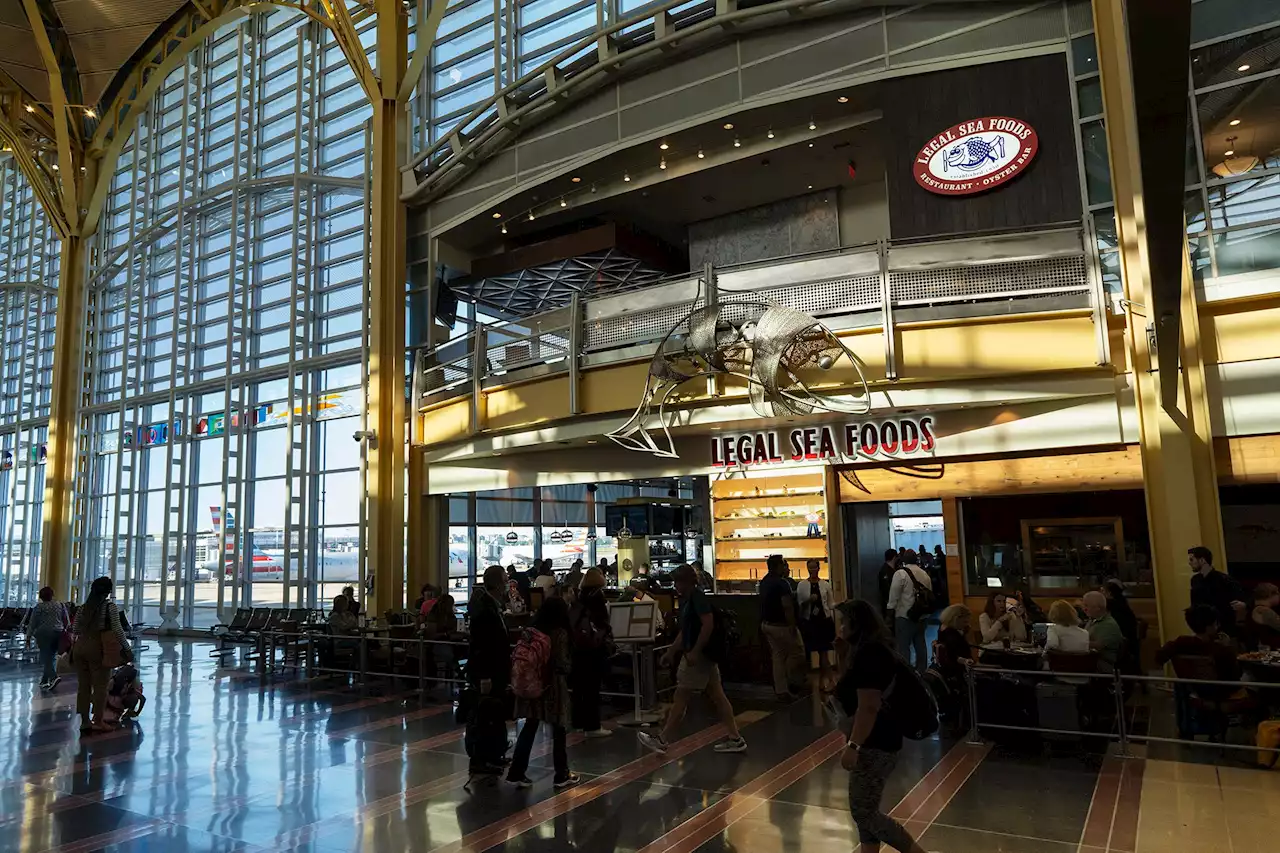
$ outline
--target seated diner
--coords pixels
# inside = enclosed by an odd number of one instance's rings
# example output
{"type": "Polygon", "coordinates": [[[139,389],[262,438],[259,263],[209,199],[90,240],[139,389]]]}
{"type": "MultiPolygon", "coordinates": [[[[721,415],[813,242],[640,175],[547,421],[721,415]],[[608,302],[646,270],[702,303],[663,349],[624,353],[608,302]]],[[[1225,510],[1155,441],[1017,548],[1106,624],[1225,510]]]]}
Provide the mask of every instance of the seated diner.
{"type": "Polygon", "coordinates": [[[1027,642],[1028,632],[1026,624],[1019,612],[1019,607],[1015,600],[1011,607],[1009,598],[1003,591],[995,590],[989,594],[985,608],[978,620],[982,643],[987,644],[1002,642],[1006,640],[1014,642],[1027,642]]]}

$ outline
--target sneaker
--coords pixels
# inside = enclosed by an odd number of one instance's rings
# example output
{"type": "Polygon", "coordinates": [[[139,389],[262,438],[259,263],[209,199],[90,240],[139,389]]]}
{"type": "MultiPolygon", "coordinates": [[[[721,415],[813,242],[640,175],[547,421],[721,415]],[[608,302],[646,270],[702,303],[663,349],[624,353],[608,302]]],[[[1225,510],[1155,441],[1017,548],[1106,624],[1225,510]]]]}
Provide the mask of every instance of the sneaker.
{"type": "Polygon", "coordinates": [[[52,681],[47,684],[47,689],[51,691],[57,688],[63,678],[60,676],[56,676],[52,681]]]}
{"type": "Polygon", "coordinates": [[[50,688],[50,683],[42,680],[39,684],[39,689],[43,691],[48,691],[50,688]]]}
{"type": "Polygon", "coordinates": [[[584,732],[584,737],[589,738],[602,738],[612,736],[613,732],[614,731],[603,728],[584,732]]]}
{"type": "Polygon", "coordinates": [[[527,789],[533,786],[533,782],[526,776],[522,776],[518,778],[507,778],[507,782],[514,787],[521,789],[527,789]]]}
{"type": "Polygon", "coordinates": [[[720,753],[744,753],[747,748],[746,742],[741,736],[735,739],[729,738],[721,741],[713,746],[713,751],[720,753]]]}
{"type": "Polygon", "coordinates": [[[646,732],[638,732],[638,739],[643,746],[652,751],[659,754],[665,754],[668,750],[668,745],[664,738],[659,734],[653,734],[646,732]]]}
{"type": "Polygon", "coordinates": [[[570,773],[566,778],[554,781],[553,788],[558,791],[574,787],[580,784],[581,780],[577,774],[570,773]]]}

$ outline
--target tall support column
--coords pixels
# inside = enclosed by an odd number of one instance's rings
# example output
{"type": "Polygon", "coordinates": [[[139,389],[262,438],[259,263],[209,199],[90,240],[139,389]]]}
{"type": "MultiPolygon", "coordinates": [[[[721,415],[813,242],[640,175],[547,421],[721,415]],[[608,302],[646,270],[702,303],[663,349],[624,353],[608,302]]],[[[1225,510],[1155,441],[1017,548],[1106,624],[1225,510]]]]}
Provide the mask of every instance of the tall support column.
{"type": "Polygon", "coordinates": [[[404,606],[404,524],[406,464],[405,407],[405,209],[399,198],[399,166],[405,160],[406,115],[397,105],[397,93],[405,72],[407,57],[407,21],[399,0],[378,0],[376,33],[378,98],[373,99],[372,138],[370,333],[368,392],[368,421],[376,436],[369,446],[367,475],[369,510],[369,571],[374,572],[374,613],[404,606]]]}
{"type": "Polygon", "coordinates": [[[77,409],[81,383],[81,350],[84,334],[85,240],[76,234],[63,239],[61,249],[52,375],[50,418],[48,430],[43,507],[40,574],[42,586],[52,587],[58,600],[69,601],[71,592],[72,520],[76,458],[77,409]]]}
{"type": "Polygon", "coordinates": [[[1157,105],[1186,101],[1187,44],[1178,37],[1183,0],[1162,6],[1151,0],[1093,0],[1094,15],[1127,318],[1126,345],[1133,376],[1153,565],[1162,639],[1186,632],[1182,611],[1190,603],[1186,549],[1196,545],[1209,546],[1224,566],[1223,538],[1194,284],[1186,254],[1185,225],[1174,231],[1166,218],[1176,216],[1181,223],[1181,185],[1185,108],[1179,121],[1171,110],[1161,114],[1157,105]],[[1180,164],[1157,179],[1153,168],[1165,159],[1180,164]],[[1169,252],[1175,240],[1181,251],[1181,268],[1169,252]],[[1171,209],[1166,197],[1176,188],[1176,198],[1171,209]],[[1167,68],[1183,70],[1170,81],[1167,68]],[[1127,26],[1143,41],[1131,42],[1127,26]],[[1161,17],[1169,26],[1152,27],[1161,17]]]}

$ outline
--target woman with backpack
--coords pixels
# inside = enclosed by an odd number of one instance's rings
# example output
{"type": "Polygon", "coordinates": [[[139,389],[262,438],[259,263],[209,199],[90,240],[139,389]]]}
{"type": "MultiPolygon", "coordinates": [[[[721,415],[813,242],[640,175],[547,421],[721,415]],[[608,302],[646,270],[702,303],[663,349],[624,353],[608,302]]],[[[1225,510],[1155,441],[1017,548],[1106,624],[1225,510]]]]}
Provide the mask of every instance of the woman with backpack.
{"type": "Polygon", "coordinates": [[[533,784],[526,774],[535,735],[542,722],[552,728],[554,777],[553,786],[558,791],[579,784],[579,778],[568,770],[566,731],[570,715],[570,700],[567,676],[571,668],[571,653],[569,607],[562,597],[547,598],[535,615],[532,626],[526,630],[513,651],[512,687],[516,697],[516,716],[524,718],[507,775],[507,781],[516,787],[527,788],[533,784]]]}
{"type": "Polygon", "coordinates": [[[928,665],[926,645],[926,619],[934,610],[935,598],[929,576],[917,563],[918,557],[914,551],[908,550],[902,555],[899,568],[892,578],[888,602],[889,609],[895,614],[893,633],[899,654],[909,662],[913,649],[915,653],[915,665],[918,672],[924,673],[928,665]]]}
{"type": "Polygon", "coordinates": [[[896,764],[905,733],[915,738],[928,728],[923,718],[933,714],[933,730],[937,727],[936,712],[926,692],[914,689],[918,678],[893,650],[893,639],[874,606],[862,600],[848,600],[837,605],[842,636],[848,645],[844,672],[836,689],[836,697],[853,722],[841,760],[842,767],[850,772],[849,787],[850,813],[857,827],[862,851],[878,853],[883,843],[902,853],[926,853],[904,828],[881,809],[881,801],[887,781],[896,764]],[[894,702],[892,710],[885,700],[892,687],[894,702]],[[904,732],[903,725],[915,729],[904,732]]]}
{"type": "Polygon", "coordinates": [[[601,725],[601,692],[613,641],[607,604],[604,595],[605,578],[598,569],[591,569],[583,577],[576,600],[570,612],[570,628],[572,644],[572,724],[590,738],[610,736],[612,732],[601,725]]]}

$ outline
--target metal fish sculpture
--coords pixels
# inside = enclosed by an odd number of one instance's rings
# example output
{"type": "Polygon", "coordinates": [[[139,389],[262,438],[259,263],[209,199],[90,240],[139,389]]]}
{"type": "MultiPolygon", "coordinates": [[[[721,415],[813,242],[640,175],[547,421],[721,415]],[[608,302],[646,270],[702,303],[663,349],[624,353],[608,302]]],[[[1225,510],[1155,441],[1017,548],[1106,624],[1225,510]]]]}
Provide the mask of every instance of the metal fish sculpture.
{"type": "Polygon", "coordinates": [[[641,401],[629,420],[605,436],[623,448],[666,458],[677,458],[666,408],[678,388],[699,377],[733,376],[746,380],[753,409],[762,417],[805,415],[817,410],[862,415],[870,410],[869,389],[860,363],[850,350],[817,319],[797,310],[758,297],[742,298],[742,294],[727,294],[718,302],[691,310],[662,339],[652,359],[641,401]],[[807,369],[829,370],[843,357],[853,366],[861,387],[861,395],[821,395],[811,390],[798,373],[807,369]],[[646,426],[656,404],[658,423],[666,440],[660,447],[646,426]]]}
{"type": "Polygon", "coordinates": [[[966,171],[976,170],[989,161],[995,162],[1004,157],[1004,138],[997,135],[989,142],[978,136],[971,136],[949,149],[944,162],[944,171],[954,168],[966,171]]]}

